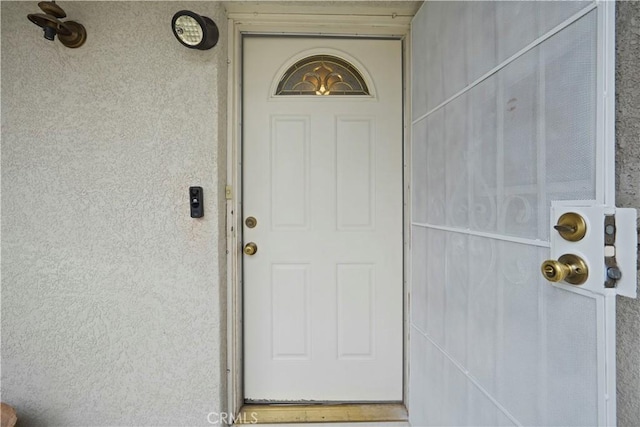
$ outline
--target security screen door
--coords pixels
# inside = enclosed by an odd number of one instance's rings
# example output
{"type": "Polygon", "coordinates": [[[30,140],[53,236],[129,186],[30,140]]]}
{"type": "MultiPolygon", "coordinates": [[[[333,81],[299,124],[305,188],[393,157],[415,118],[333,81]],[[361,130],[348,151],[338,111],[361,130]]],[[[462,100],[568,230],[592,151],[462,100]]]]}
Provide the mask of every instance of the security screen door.
{"type": "Polygon", "coordinates": [[[244,41],[243,86],[243,234],[245,255],[243,261],[244,323],[244,377],[245,398],[251,401],[401,401],[403,389],[403,312],[402,59],[401,40],[388,40],[246,36],[244,41]]]}
{"type": "MultiPolygon", "coordinates": [[[[585,2],[430,2],[424,4],[412,23],[412,258],[409,409],[412,425],[615,425],[615,294],[635,295],[635,269],[632,262],[621,269],[624,282],[610,279],[605,273],[613,260],[614,247],[635,234],[635,212],[615,210],[613,178],[613,40],[614,4],[585,2]],[[587,232],[580,241],[567,241],[559,233],[580,228],[562,225],[561,214],[574,212],[584,218],[587,232]],[[582,257],[588,267],[588,279],[580,286],[566,281],[587,269],[572,264],[555,262],[567,252],[582,257]],[[605,237],[604,219],[619,222],[605,237]],[[569,275],[554,284],[544,278],[557,279],[561,271],[569,275]],[[543,271],[540,267],[544,260],[552,261],[543,271]]],[[[625,255],[618,247],[617,262],[625,255]]]]}

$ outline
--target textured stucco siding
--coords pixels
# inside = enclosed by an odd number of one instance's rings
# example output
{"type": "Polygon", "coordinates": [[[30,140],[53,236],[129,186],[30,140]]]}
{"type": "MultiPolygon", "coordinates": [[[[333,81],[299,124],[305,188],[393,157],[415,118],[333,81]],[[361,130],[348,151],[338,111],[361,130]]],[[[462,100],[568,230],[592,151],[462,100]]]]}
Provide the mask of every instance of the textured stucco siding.
{"type": "Polygon", "coordinates": [[[76,50],[44,39],[41,30],[27,20],[26,14],[39,12],[36,2],[2,2],[2,400],[16,406],[21,426],[58,425],[72,426],[105,425],[207,425],[207,413],[224,408],[224,299],[225,279],[224,208],[227,60],[226,53],[226,20],[224,10],[218,2],[62,2],[69,18],[81,22],[88,30],[87,44],[76,50]],[[216,20],[223,40],[210,51],[189,50],[176,41],[169,27],[174,12],[188,8],[216,20]],[[187,190],[192,184],[204,187],[205,217],[197,220],[190,218],[187,190]]]}
{"type": "MultiPolygon", "coordinates": [[[[616,75],[617,114],[616,127],[616,151],[617,205],[621,207],[632,207],[640,210],[640,2],[634,1],[617,2],[616,18],[617,60],[616,75]]],[[[640,299],[633,299],[619,297],[617,303],[617,380],[618,426],[640,426],[640,299]]]]}
{"type": "MultiPolygon", "coordinates": [[[[88,42],[76,51],[43,39],[41,31],[26,20],[26,14],[39,12],[36,2],[1,2],[2,149],[1,154],[2,400],[13,404],[20,413],[20,426],[57,425],[207,425],[206,413],[224,409],[225,312],[224,190],[226,133],[226,31],[223,8],[216,2],[61,2],[70,17],[88,27],[88,42]],[[187,8],[215,19],[223,39],[214,49],[204,52],[185,49],[173,37],[168,26],[174,12],[187,8]],[[186,188],[200,184],[205,190],[205,218],[190,219],[186,188]]],[[[640,208],[640,2],[617,3],[617,205],[640,208]]],[[[620,426],[640,426],[640,300],[618,298],[618,418],[620,426]]]]}

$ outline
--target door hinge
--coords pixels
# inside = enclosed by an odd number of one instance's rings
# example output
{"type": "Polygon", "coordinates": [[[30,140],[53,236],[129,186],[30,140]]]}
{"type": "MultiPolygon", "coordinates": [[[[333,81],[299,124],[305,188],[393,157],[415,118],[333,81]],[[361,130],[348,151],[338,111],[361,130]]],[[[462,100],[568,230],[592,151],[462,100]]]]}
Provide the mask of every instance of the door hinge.
{"type": "Polygon", "coordinates": [[[614,215],[605,215],[604,222],[605,259],[605,268],[606,276],[604,284],[604,288],[615,288],[617,285],[617,281],[621,279],[622,274],[616,259],[616,249],[615,245],[616,241],[616,233],[617,233],[615,217],[614,215]]]}
{"type": "Polygon", "coordinates": [[[636,294],[637,283],[638,237],[636,232],[637,226],[637,213],[635,209],[629,208],[616,208],[614,213],[605,214],[604,219],[604,268],[604,287],[608,289],[615,289],[617,294],[635,298],[636,294]]]}
{"type": "Polygon", "coordinates": [[[225,188],[225,199],[227,200],[231,200],[232,198],[232,186],[228,185],[225,188]]]}

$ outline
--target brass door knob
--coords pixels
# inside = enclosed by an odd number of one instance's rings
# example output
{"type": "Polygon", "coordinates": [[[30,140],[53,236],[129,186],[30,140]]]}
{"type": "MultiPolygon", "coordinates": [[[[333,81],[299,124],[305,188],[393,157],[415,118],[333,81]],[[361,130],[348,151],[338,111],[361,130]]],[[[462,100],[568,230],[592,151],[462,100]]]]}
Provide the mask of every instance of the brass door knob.
{"type": "Polygon", "coordinates": [[[588,275],[588,267],[585,261],[578,256],[571,254],[564,254],[557,261],[553,260],[547,260],[542,263],[541,271],[545,279],[551,282],[559,282],[564,280],[568,283],[575,285],[580,285],[586,282],[588,275]]]}
{"type": "Polygon", "coordinates": [[[257,245],[253,242],[248,242],[244,247],[244,252],[245,254],[251,256],[258,252],[256,251],[258,250],[257,245]]]}

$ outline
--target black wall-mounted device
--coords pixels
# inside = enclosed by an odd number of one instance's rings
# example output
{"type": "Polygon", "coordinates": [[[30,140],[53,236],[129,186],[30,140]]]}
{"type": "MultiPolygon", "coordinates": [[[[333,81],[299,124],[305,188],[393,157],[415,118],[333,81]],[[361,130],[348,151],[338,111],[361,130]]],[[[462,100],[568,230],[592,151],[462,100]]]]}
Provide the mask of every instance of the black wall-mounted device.
{"type": "Polygon", "coordinates": [[[200,218],[204,216],[203,195],[203,191],[202,187],[195,186],[189,188],[189,194],[191,213],[191,218],[200,218]]]}

